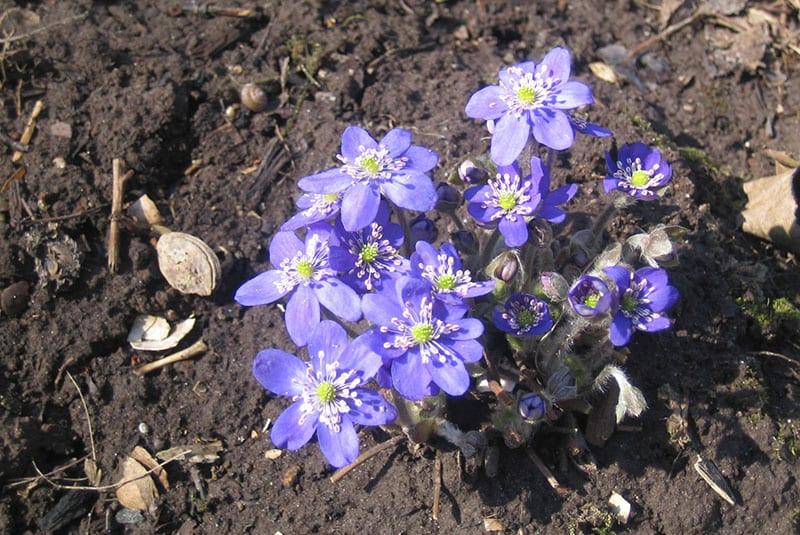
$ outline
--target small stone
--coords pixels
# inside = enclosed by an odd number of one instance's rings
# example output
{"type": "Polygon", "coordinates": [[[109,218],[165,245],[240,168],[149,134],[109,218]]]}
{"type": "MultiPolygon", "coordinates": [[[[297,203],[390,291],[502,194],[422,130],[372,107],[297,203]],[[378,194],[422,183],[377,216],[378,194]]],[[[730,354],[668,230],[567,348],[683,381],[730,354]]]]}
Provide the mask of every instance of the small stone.
{"type": "Polygon", "coordinates": [[[454,39],[461,41],[465,41],[469,39],[469,31],[465,25],[460,25],[453,33],[454,39]]]}
{"type": "Polygon", "coordinates": [[[52,162],[54,166],[58,169],[62,170],[66,168],[66,162],[64,158],[59,156],[59,157],[54,158],[52,162]]]}
{"type": "Polygon", "coordinates": [[[120,524],[127,525],[141,523],[144,519],[144,515],[139,511],[132,509],[126,508],[122,508],[116,513],[115,518],[116,522],[120,524]]]}
{"type": "Polygon", "coordinates": [[[267,459],[271,460],[275,460],[282,456],[283,452],[283,450],[279,449],[271,449],[266,451],[264,455],[267,459]]]}
{"type": "Polygon", "coordinates": [[[142,422],[138,424],[138,432],[142,435],[148,435],[150,430],[149,431],[149,427],[146,423],[142,422]]]}
{"type": "Polygon", "coordinates": [[[68,139],[72,138],[72,132],[71,125],[62,121],[59,121],[51,123],[50,128],[50,134],[56,137],[60,137],[68,139]]]}
{"type": "Polygon", "coordinates": [[[298,465],[292,465],[286,470],[284,472],[282,476],[282,483],[283,487],[287,488],[291,488],[298,482],[301,471],[301,467],[298,465]]]}
{"type": "Polygon", "coordinates": [[[23,281],[19,281],[7,287],[0,295],[0,306],[5,314],[11,317],[18,317],[27,309],[29,297],[29,286],[27,282],[23,281]]]}

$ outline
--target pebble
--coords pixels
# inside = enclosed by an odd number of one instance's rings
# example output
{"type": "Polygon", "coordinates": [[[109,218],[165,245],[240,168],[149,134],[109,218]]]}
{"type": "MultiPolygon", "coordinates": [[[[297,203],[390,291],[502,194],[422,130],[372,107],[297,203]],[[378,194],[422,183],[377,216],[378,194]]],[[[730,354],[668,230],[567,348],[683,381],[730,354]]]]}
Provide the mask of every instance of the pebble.
{"type": "Polygon", "coordinates": [[[27,282],[23,281],[19,281],[5,288],[0,295],[0,307],[4,313],[11,317],[18,317],[27,309],[29,297],[29,286],[27,282]]]}
{"type": "Polygon", "coordinates": [[[266,451],[264,455],[267,459],[271,460],[275,460],[279,458],[283,454],[283,450],[279,449],[271,449],[266,451]]]}
{"type": "Polygon", "coordinates": [[[149,427],[146,423],[142,422],[138,424],[138,430],[141,435],[148,435],[150,430],[149,427]]]}

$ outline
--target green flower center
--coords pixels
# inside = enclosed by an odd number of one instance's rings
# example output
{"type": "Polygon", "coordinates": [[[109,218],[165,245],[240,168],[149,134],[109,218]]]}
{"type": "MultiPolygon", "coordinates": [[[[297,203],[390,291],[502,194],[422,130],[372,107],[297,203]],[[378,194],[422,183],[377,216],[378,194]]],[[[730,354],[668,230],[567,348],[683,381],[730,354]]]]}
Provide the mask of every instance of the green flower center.
{"type": "Polygon", "coordinates": [[[372,156],[368,156],[361,160],[361,166],[364,171],[370,175],[376,175],[380,170],[380,165],[376,158],[372,156]]]}
{"type": "Polygon", "coordinates": [[[503,210],[508,211],[516,207],[517,205],[517,200],[515,194],[510,192],[502,192],[498,197],[498,204],[503,210]]]}
{"type": "Polygon", "coordinates": [[[373,262],[377,259],[378,255],[378,245],[374,243],[369,243],[364,245],[360,253],[359,257],[362,262],[368,264],[373,262]]]}
{"type": "Polygon", "coordinates": [[[638,300],[631,295],[623,295],[621,305],[622,310],[626,312],[631,313],[635,311],[638,304],[638,300]]]}
{"type": "Polygon", "coordinates": [[[456,285],[456,278],[454,275],[446,274],[438,277],[437,285],[438,289],[443,290],[451,290],[455,289],[456,285]]]}
{"type": "Polygon", "coordinates": [[[630,180],[631,185],[636,188],[644,188],[649,184],[650,180],[650,176],[646,171],[642,170],[638,170],[633,172],[630,180]]]}
{"type": "Polygon", "coordinates": [[[325,403],[329,403],[334,400],[336,391],[334,385],[330,382],[322,382],[317,386],[316,393],[317,397],[321,402],[325,403]]]}
{"type": "Polygon", "coordinates": [[[432,324],[426,323],[419,323],[411,327],[411,335],[415,342],[421,344],[430,342],[433,338],[434,332],[434,328],[432,324]]]}
{"type": "Polygon", "coordinates": [[[314,267],[310,261],[306,260],[302,260],[297,263],[296,268],[298,275],[304,279],[309,279],[313,276],[314,272],[314,267]]]}
{"type": "Polygon", "coordinates": [[[598,304],[601,297],[600,293],[595,292],[586,296],[584,300],[585,305],[591,308],[596,308],[598,304]]]}
{"type": "Polygon", "coordinates": [[[522,86],[517,91],[517,98],[520,103],[527,106],[533,105],[536,101],[537,96],[534,88],[529,86],[522,86]]]}
{"type": "Polygon", "coordinates": [[[339,194],[337,193],[330,193],[328,194],[323,194],[323,200],[328,203],[330,203],[334,202],[338,200],[339,194]]]}
{"type": "Polygon", "coordinates": [[[520,327],[524,329],[530,326],[534,323],[536,319],[536,315],[532,312],[528,310],[524,310],[519,313],[517,317],[517,321],[520,327]]]}

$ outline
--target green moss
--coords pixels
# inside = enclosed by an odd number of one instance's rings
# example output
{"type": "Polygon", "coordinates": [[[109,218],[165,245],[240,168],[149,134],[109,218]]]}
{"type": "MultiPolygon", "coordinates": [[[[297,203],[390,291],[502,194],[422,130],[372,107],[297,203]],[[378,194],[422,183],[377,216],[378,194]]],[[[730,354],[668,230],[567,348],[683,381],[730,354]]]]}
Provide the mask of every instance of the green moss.
{"type": "Polygon", "coordinates": [[[773,333],[782,327],[792,327],[800,323],[800,309],[796,306],[786,297],[782,297],[761,302],[744,296],[741,296],[736,300],[744,313],[758,324],[762,332],[766,334],[773,333]]]}
{"type": "Polygon", "coordinates": [[[779,422],[777,431],[773,438],[774,441],[773,450],[778,460],[786,462],[794,462],[800,455],[800,431],[794,421],[788,420],[787,421],[779,422]]]}

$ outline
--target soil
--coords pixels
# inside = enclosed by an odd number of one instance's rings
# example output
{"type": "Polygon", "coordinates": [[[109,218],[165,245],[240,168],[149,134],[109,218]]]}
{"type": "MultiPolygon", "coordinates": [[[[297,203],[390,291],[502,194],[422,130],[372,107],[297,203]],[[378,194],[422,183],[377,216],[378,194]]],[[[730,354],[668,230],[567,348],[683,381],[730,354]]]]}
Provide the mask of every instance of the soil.
{"type": "MultiPolygon", "coordinates": [[[[22,164],[28,174],[7,184],[0,198],[0,288],[13,286],[0,322],[0,532],[265,533],[481,533],[486,517],[498,520],[507,532],[792,533],[800,529],[798,331],[765,324],[746,304],[784,298],[797,304],[800,281],[794,256],[739,231],[743,181],[773,173],[767,147],[800,156],[800,56],[772,41],[755,70],[719,54],[715,23],[702,18],[652,47],[631,68],[641,83],[606,83],[590,75],[601,47],[617,42],[631,49],[659,30],[659,12],[641,1],[519,2],[357,2],[299,1],[266,3],[260,19],[180,13],[171,2],[49,1],[20,3],[50,24],[84,13],[13,44],[4,57],[0,131],[18,138],[37,99],[45,103],[29,153],[13,165],[10,149],[0,156],[0,184],[22,164]],[[662,203],[638,206],[611,222],[612,238],[660,223],[683,225],[689,230],[672,277],[682,296],[674,331],[634,338],[625,367],[650,404],[638,431],[616,432],[604,448],[593,448],[599,470],[590,478],[566,464],[543,442],[536,450],[571,493],[558,498],[523,451],[502,448],[497,477],[463,473],[454,450],[444,447],[442,509],[437,522],[431,518],[434,451],[399,446],[374,458],[335,485],[316,446],[268,460],[264,425],[286,406],[255,384],[250,372],[251,359],[262,347],[293,349],[276,306],[242,309],[231,300],[237,285],[267,267],[266,247],[277,226],[292,214],[296,179],[333,163],[343,128],[356,122],[379,134],[398,124],[442,156],[435,175],[442,180],[466,155],[486,151],[485,129],[463,116],[465,100],[507,62],[538,57],[562,42],[574,51],[574,76],[592,83],[597,100],[590,119],[612,129],[619,143],[641,140],[660,145],[675,166],[673,184],[662,203]],[[221,439],[225,447],[217,462],[193,466],[181,461],[167,465],[171,488],[160,497],[156,513],[124,526],[113,493],[67,492],[43,483],[9,488],[15,479],[53,470],[92,452],[87,417],[67,370],[85,395],[103,484],[115,482],[124,456],[138,444],[152,452],[201,440],[221,439]],[[200,236],[219,255],[222,282],[211,298],[183,295],[170,288],[159,272],[151,237],[122,226],[120,270],[113,275],[105,266],[113,158],[135,171],[125,190],[126,204],[146,193],[159,205],[167,227],[200,236]],[[195,332],[210,347],[204,355],[139,378],[132,365],[154,358],[131,349],[125,338],[134,318],[142,313],[200,320],[195,332]],[[666,383],[685,396],[703,457],[713,460],[734,490],[739,504],[729,506],[693,471],[694,453],[680,456],[666,429],[670,410],[657,391],[666,383]],[[239,104],[238,88],[253,80],[266,86],[266,111],[225,116],[227,107],[239,104]],[[609,521],[607,499],[616,490],[634,504],[636,514],[626,527],[609,521]]],[[[597,213],[602,209],[603,152],[612,142],[584,137],[557,162],[556,180],[582,184],[570,212],[597,213]]],[[[796,31],[797,14],[786,2],[751,2],[749,6],[767,10],[796,31]]],[[[362,449],[388,437],[380,431],[362,433],[362,449]]],[[[697,2],[688,2],[673,15],[672,22],[690,16],[697,2]]],[[[54,477],[82,477],[78,466],[54,477]]]]}

